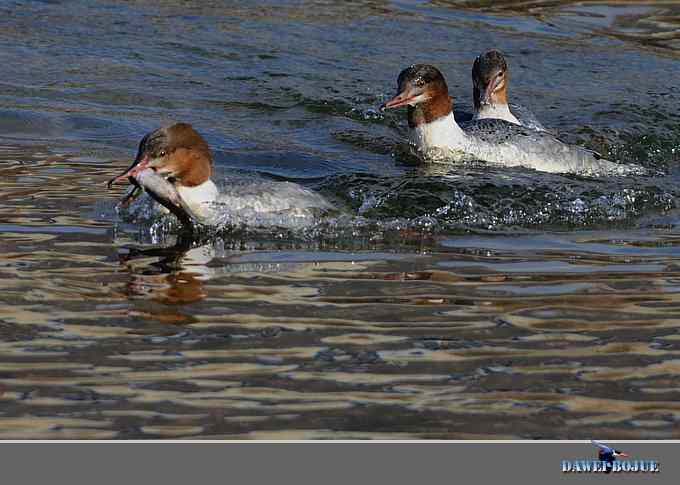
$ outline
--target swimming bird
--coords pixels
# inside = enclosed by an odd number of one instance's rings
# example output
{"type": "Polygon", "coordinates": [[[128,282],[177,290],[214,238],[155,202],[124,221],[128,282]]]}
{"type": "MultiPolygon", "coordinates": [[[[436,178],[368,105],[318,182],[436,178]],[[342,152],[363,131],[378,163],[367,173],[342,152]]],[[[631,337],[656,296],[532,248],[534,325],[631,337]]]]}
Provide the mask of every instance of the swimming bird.
{"type": "Polygon", "coordinates": [[[381,110],[408,106],[409,140],[423,153],[428,161],[446,163],[469,160],[474,160],[506,166],[522,166],[555,173],[575,173],[591,175],[619,175],[645,173],[640,166],[617,164],[604,159],[597,153],[579,146],[566,144],[549,133],[530,129],[499,119],[487,119],[473,120],[461,126],[456,121],[452,112],[452,103],[447,84],[441,72],[433,66],[425,64],[416,64],[405,69],[397,76],[398,94],[382,105],[381,110]]]}
{"type": "Polygon", "coordinates": [[[610,473],[612,470],[614,461],[618,458],[623,458],[628,457],[628,454],[624,453],[609,446],[599,441],[591,440],[591,443],[599,448],[598,453],[598,457],[600,461],[605,462],[605,473],[610,473]]]}
{"type": "Polygon", "coordinates": [[[176,214],[187,213],[179,218],[186,222],[192,219],[204,220],[207,216],[208,205],[217,199],[218,189],[210,178],[212,173],[212,158],[207,142],[188,123],[178,123],[168,127],[160,128],[146,135],[140,142],[136,158],[130,167],[120,175],[109,181],[108,185],[127,180],[138,188],[142,188],[164,206],[176,214]],[[169,184],[165,185],[154,174],[166,180],[169,184]],[[178,206],[181,201],[184,207],[178,206]]]}
{"type": "Polygon", "coordinates": [[[188,123],[177,123],[170,126],[159,128],[146,135],[140,142],[136,158],[129,168],[109,181],[109,187],[115,183],[128,181],[135,186],[134,192],[141,188],[175,215],[188,227],[197,223],[208,225],[220,225],[228,223],[282,224],[299,223],[301,218],[306,218],[333,207],[322,196],[295,183],[258,180],[233,184],[228,192],[221,194],[211,178],[213,174],[212,154],[206,140],[188,123]]]}
{"type": "Polygon", "coordinates": [[[490,50],[475,58],[472,71],[473,89],[474,119],[500,119],[535,130],[547,131],[530,110],[520,105],[508,103],[508,97],[507,90],[509,82],[509,69],[505,58],[502,53],[497,50],[490,50]]]}

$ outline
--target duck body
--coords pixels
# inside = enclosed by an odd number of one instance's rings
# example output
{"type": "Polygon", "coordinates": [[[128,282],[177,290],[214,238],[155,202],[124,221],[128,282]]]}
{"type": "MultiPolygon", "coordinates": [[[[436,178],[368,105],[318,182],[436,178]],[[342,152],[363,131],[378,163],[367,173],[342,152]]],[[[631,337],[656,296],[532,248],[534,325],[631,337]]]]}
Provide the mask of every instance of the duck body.
{"type": "Polygon", "coordinates": [[[429,123],[416,126],[410,130],[410,141],[425,154],[434,154],[431,160],[466,161],[476,160],[509,167],[522,166],[542,171],[557,173],[573,173],[585,175],[595,175],[599,174],[620,175],[639,173],[640,167],[617,164],[606,160],[598,153],[579,146],[566,144],[549,133],[528,128],[500,119],[484,119],[474,120],[458,125],[453,116],[449,115],[429,123]]]}
{"type": "Polygon", "coordinates": [[[549,172],[595,175],[619,175],[643,173],[643,168],[632,165],[621,165],[605,160],[597,153],[578,146],[566,144],[548,132],[529,129],[502,119],[477,119],[458,125],[451,110],[451,100],[445,80],[437,69],[428,65],[415,65],[403,70],[398,79],[399,94],[385,104],[384,108],[408,107],[409,140],[431,161],[451,163],[466,160],[474,160],[512,167],[521,166],[549,172]],[[427,157],[434,152],[437,156],[427,157]]]}
{"type": "Polygon", "coordinates": [[[140,143],[136,159],[125,172],[111,180],[108,184],[126,180],[136,187],[133,191],[141,188],[182,222],[184,226],[190,227],[198,223],[211,226],[217,226],[229,223],[256,223],[264,221],[286,222],[288,216],[297,222],[305,215],[308,219],[333,207],[322,196],[294,183],[261,180],[257,183],[228,183],[226,191],[222,194],[211,178],[213,171],[211,153],[205,140],[187,123],[178,123],[168,127],[160,128],[146,135],[140,143]]]}
{"type": "Polygon", "coordinates": [[[229,176],[224,181],[228,189],[221,193],[210,206],[212,225],[223,226],[278,227],[294,229],[302,228],[316,221],[317,217],[335,208],[323,196],[307,188],[293,182],[268,180],[257,176],[229,176]]]}

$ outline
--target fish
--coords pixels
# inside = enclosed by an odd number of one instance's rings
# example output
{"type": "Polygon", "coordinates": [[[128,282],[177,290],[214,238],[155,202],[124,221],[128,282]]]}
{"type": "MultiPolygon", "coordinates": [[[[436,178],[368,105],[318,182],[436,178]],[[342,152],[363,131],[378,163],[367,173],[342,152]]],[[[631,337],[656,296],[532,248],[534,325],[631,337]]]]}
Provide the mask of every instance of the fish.
{"type": "Polygon", "coordinates": [[[142,188],[156,201],[167,209],[176,216],[185,227],[192,228],[196,225],[198,218],[184,201],[177,190],[175,186],[151,168],[143,170],[136,174],[134,178],[135,184],[142,188]]]}

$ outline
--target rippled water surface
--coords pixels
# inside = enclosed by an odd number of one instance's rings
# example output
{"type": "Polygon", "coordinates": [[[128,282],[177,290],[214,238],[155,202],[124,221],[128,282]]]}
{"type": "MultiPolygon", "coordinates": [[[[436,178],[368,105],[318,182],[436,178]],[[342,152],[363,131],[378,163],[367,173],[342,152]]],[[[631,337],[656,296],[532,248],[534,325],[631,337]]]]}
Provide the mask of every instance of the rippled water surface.
{"type": "Polygon", "coordinates": [[[0,372],[0,438],[456,438],[680,439],[680,181],[679,8],[675,2],[441,1],[264,2],[188,1],[61,1],[0,2],[0,372]],[[470,110],[472,59],[486,48],[502,48],[511,64],[511,100],[526,105],[563,138],[601,151],[610,159],[647,166],[650,176],[592,178],[480,166],[424,167],[415,165],[405,146],[404,112],[381,114],[376,108],[394,92],[396,75],[414,61],[437,64],[447,77],[457,109],[470,110]],[[186,239],[169,219],[144,217],[128,217],[116,208],[124,190],[107,191],[105,182],[129,164],[141,136],[160,125],[178,120],[192,123],[214,147],[218,185],[226,192],[237,180],[292,181],[324,194],[338,209],[302,228],[270,224],[266,228],[243,225],[186,239]]]}

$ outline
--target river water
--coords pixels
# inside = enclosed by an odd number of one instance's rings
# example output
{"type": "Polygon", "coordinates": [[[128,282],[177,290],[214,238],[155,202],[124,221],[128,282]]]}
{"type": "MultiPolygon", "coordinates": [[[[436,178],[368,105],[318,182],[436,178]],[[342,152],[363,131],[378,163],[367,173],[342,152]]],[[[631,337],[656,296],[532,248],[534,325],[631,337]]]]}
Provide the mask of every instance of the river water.
{"type": "Polygon", "coordinates": [[[679,7],[676,2],[460,1],[269,1],[73,1],[0,2],[0,389],[0,439],[238,438],[653,439],[680,438],[680,183],[679,7]],[[415,62],[435,63],[446,75],[457,108],[470,110],[472,60],[492,46],[506,52],[511,71],[510,100],[529,106],[544,124],[568,141],[597,149],[610,159],[647,166],[651,176],[593,178],[478,166],[421,167],[406,154],[404,112],[380,113],[377,106],[394,94],[398,71],[415,62]],[[143,134],[171,121],[189,121],[212,144],[219,186],[227,192],[233,178],[297,182],[325,195],[339,210],[303,229],[240,227],[186,241],[168,220],[130,219],[116,208],[124,189],[107,190],[106,181],[128,165],[143,134]]]}

